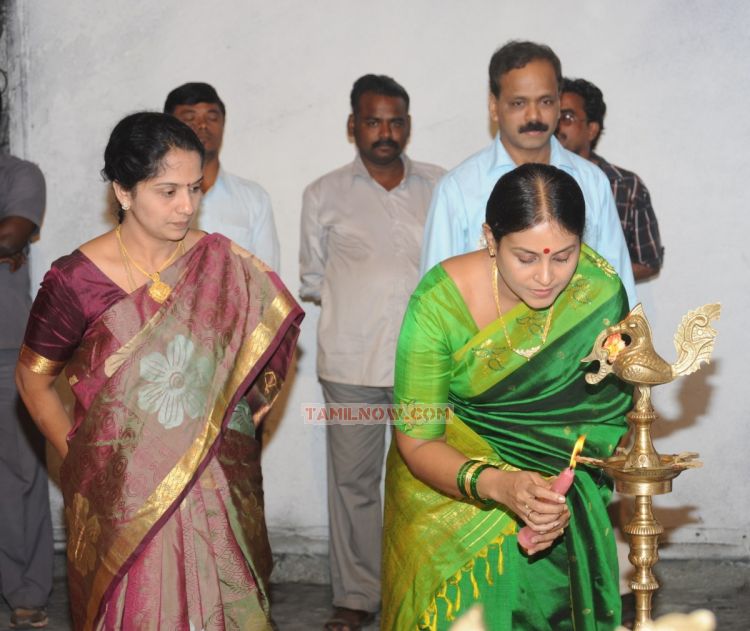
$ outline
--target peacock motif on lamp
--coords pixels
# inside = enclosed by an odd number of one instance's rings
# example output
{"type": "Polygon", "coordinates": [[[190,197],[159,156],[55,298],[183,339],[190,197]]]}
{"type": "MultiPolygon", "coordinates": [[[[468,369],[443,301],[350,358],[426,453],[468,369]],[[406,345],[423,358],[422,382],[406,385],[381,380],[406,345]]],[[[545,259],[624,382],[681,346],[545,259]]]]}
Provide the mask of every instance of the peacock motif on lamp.
{"type": "Polygon", "coordinates": [[[699,369],[702,362],[708,363],[713,350],[716,331],[710,325],[711,321],[720,317],[720,304],[704,305],[684,316],[673,339],[679,356],[674,364],[669,364],[653,349],[652,332],[640,303],[620,322],[607,328],[597,336],[590,354],[581,361],[585,362],[600,361],[599,372],[586,374],[586,382],[596,384],[611,372],[622,380],[634,385],[658,385],[670,382],[678,376],[691,374],[699,369]]]}

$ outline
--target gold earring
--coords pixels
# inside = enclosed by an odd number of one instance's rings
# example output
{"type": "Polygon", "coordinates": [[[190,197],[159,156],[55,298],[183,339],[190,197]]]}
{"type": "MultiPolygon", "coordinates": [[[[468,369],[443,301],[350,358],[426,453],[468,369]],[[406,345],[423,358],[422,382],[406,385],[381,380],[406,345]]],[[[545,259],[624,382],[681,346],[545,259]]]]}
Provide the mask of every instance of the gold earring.
{"type": "Polygon", "coordinates": [[[494,258],[496,257],[496,253],[495,249],[492,244],[488,243],[487,246],[488,252],[490,257],[494,258]]]}

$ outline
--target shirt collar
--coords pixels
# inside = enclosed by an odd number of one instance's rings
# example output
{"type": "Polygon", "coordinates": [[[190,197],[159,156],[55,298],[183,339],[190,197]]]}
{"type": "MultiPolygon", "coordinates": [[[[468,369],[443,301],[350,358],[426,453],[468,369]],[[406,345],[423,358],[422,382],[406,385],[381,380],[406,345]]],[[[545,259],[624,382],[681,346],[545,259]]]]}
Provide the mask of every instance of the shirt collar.
{"type": "MultiPolygon", "coordinates": [[[[492,156],[492,160],[488,172],[490,173],[501,170],[513,169],[517,166],[508,153],[501,141],[499,133],[495,137],[492,156]]],[[[576,169],[570,158],[570,154],[553,135],[550,140],[551,149],[550,152],[550,164],[572,173],[576,169]]]]}
{"type": "Polygon", "coordinates": [[[591,162],[592,162],[598,166],[607,165],[609,165],[608,160],[607,162],[604,158],[592,151],[589,158],[591,162]]]}
{"type": "Polygon", "coordinates": [[[551,137],[551,143],[550,164],[571,173],[575,172],[576,168],[571,156],[575,155],[564,148],[554,135],[551,137]]]}
{"type": "Polygon", "coordinates": [[[492,154],[492,159],[488,171],[490,173],[500,170],[505,170],[509,168],[515,168],[515,164],[502,143],[500,139],[500,134],[498,133],[495,137],[492,154]]]}
{"type": "MultiPolygon", "coordinates": [[[[356,177],[362,177],[375,182],[367,170],[358,152],[352,164],[352,180],[356,177]]],[[[411,161],[405,153],[402,153],[400,157],[404,165],[404,175],[399,187],[405,183],[412,173],[412,168],[411,161]]]]}

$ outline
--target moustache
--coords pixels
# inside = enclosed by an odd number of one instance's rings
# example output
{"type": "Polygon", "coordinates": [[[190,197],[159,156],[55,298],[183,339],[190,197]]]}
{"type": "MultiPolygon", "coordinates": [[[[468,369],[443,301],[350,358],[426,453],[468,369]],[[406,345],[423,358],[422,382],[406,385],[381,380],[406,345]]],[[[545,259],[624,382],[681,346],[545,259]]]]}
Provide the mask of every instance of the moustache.
{"type": "Polygon", "coordinates": [[[548,125],[539,121],[532,121],[527,124],[519,128],[519,133],[531,132],[536,131],[540,132],[544,132],[548,131],[549,127],[548,125]]]}
{"type": "Polygon", "coordinates": [[[399,145],[395,141],[387,139],[376,141],[376,142],[372,144],[372,149],[375,149],[379,147],[389,147],[394,149],[398,149],[399,145]]]}

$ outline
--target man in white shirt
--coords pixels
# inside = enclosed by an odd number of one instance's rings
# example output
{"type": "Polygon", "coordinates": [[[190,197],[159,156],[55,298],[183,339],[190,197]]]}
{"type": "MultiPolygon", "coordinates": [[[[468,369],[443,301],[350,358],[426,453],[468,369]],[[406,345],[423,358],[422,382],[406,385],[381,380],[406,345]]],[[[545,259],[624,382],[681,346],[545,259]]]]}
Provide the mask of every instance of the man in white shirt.
{"type": "MultiPolygon", "coordinates": [[[[365,75],[356,81],[351,92],[352,112],[348,119],[348,133],[359,151],[354,161],[319,178],[307,187],[303,196],[300,255],[301,297],[321,303],[318,331],[317,370],[326,403],[333,408],[392,405],[396,343],[406,306],[419,278],[418,265],[425,218],[434,185],[445,171],[438,166],[409,160],[403,152],[410,134],[409,97],[403,87],[386,75],[365,75]]],[[[352,631],[371,621],[380,604],[380,560],[382,520],[380,482],[384,456],[386,424],[341,424],[327,426],[328,497],[331,571],[334,612],[324,628],[328,631],[352,631]]]]}
{"type": "Polygon", "coordinates": [[[261,186],[254,182],[229,173],[220,166],[219,155],[222,144],[226,112],[224,104],[213,87],[208,84],[192,82],[180,86],[168,94],[163,111],[174,116],[191,127],[204,145],[205,151],[204,177],[201,187],[204,193],[200,208],[196,216],[195,227],[210,233],[215,232],[223,234],[265,262],[275,270],[279,271],[279,243],[269,196],[261,186]]]}

